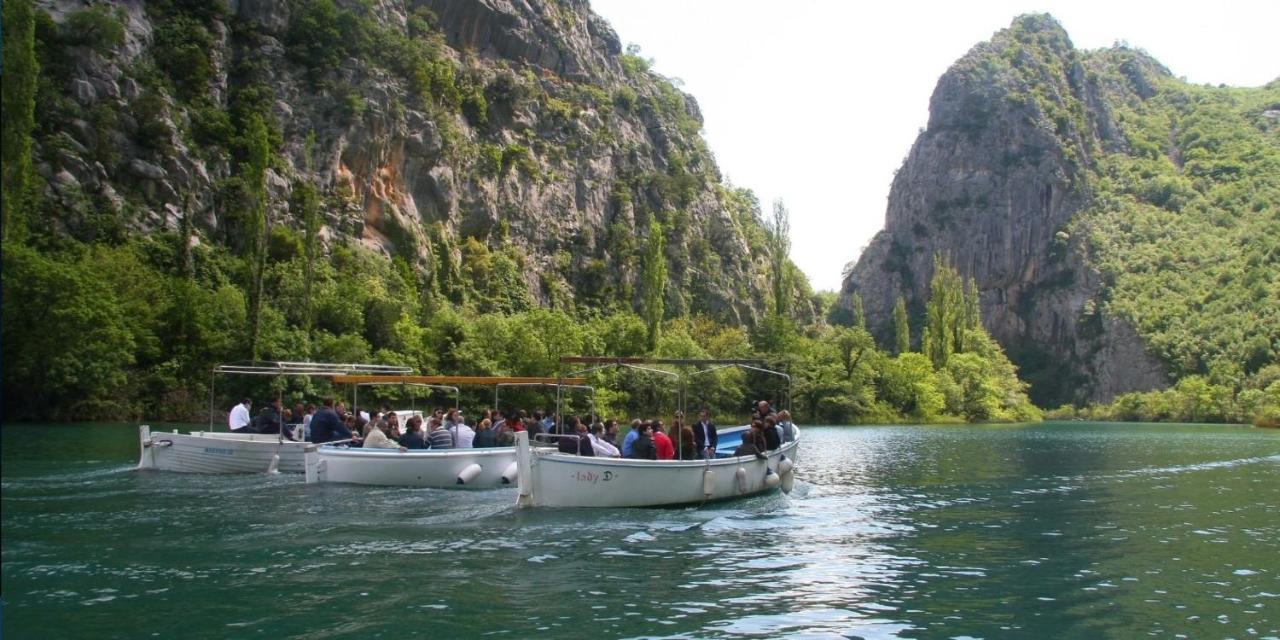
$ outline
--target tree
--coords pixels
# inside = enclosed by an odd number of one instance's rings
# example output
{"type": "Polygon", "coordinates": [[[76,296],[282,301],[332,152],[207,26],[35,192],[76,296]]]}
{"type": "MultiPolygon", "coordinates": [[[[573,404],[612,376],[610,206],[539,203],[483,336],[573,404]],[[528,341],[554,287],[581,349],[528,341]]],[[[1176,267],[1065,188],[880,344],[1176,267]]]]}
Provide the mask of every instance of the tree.
{"type": "Polygon", "coordinates": [[[3,71],[0,92],[0,159],[0,210],[3,216],[2,231],[4,240],[20,240],[24,234],[26,217],[25,204],[31,165],[31,137],[35,122],[34,116],[36,88],[39,70],[34,47],[35,18],[31,0],[4,0],[3,5],[3,71]]]}
{"type": "Polygon", "coordinates": [[[852,319],[854,327],[866,329],[866,321],[863,301],[859,293],[854,293],[851,297],[852,319]]]}
{"type": "Polygon", "coordinates": [[[258,359],[262,312],[263,280],[266,264],[266,236],[267,232],[266,209],[266,173],[270,150],[267,128],[261,116],[255,114],[249,118],[246,132],[248,157],[241,167],[242,173],[246,174],[246,182],[249,186],[250,208],[246,229],[249,239],[251,267],[251,280],[249,290],[249,348],[252,359],[258,359]]]}
{"type": "Polygon", "coordinates": [[[895,356],[910,351],[910,331],[908,315],[906,309],[905,298],[898,296],[893,312],[893,323],[895,338],[895,356]]]}
{"type": "Polygon", "coordinates": [[[789,234],[790,230],[789,213],[782,200],[776,200],[773,205],[773,216],[768,226],[771,267],[771,288],[774,301],[774,315],[785,316],[789,312],[791,292],[791,278],[789,257],[790,243],[789,234]]]}
{"type": "Polygon", "coordinates": [[[667,278],[665,252],[665,238],[663,228],[659,222],[651,222],[648,243],[642,259],[642,312],[648,331],[647,342],[650,350],[656,347],[661,322],[665,311],[664,306],[665,285],[667,278]]]}
{"type": "Polygon", "coordinates": [[[922,341],[923,351],[937,370],[945,368],[950,355],[957,352],[963,343],[964,317],[964,301],[963,284],[957,271],[941,255],[935,255],[933,276],[930,285],[930,297],[926,307],[926,322],[922,341]]]}
{"type": "Polygon", "coordinates": [[[78,262],[68,256],[46,256],[22,245],[8,245],[3,254],[3,316],[0,323],[5,350],[3,374],[6,417],[69,418],[79,415],[119,415],[130,398],[121,392],[128,380],[126,366],[133,364],[137,345],[126,320],[127,315],[101,271],[91,263],[78,262]],[[38,306],[14,304],[14,301],[38,301],[38,306]]]}

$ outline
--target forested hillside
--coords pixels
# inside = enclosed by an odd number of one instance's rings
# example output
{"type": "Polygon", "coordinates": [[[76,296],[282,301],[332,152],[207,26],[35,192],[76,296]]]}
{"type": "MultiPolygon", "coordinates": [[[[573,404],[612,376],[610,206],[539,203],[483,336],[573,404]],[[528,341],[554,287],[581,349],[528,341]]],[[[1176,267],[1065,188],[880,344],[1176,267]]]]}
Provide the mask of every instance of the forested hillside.
{"type": "MultiPolygon", "coordinates": [[[[965,315],[948,311],[950,340],[931,356],[879,351],[863,327],[832,328],[822,320],[829,300],[814,295],[788,258],[787,210],[779,203],[766,215],[750,191],[724,184],[702,137],[697,103],[659,75],[636,50],[623,51],[616,34],[582,2],[254,1],[229,5],[182,0],[69,7],[63,3],[5,0],[4,76],[3,406],[5,419],[203,419],[214,364],[259,359],[395,363],[429,374],[556,374],[559,356],[577,354],[762,357],[796,376],[791,400],[803,421],[1008,420],[1037,418],[1003,352],[965,315]]],[[[785,390],[727,370],[707,379],[694,400],[725,414],[742,414],[753,395],[785,401],[785,390]]],[[[602,376],[601,406],[615,416],[655,414],[674,408],[651,381],[602,376]]],[[[242,390],[259,396],[281,390],[290,402],[327,392],[322,382],[290,379],[242,390]]]]}

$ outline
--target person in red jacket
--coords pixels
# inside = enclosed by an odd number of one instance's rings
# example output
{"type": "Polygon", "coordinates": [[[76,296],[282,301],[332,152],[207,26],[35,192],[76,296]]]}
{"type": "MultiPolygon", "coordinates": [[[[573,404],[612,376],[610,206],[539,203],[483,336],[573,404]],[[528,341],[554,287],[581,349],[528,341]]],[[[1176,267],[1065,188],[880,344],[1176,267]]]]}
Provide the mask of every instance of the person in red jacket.
{"type": "Polygon", "coordinates": [[[661,420],[657,420],[654,425],[653,432],[653,438],[657,453],[657,460],[672,460],[675,456],[674,446],[672,441],[665,431],[664,426],[661,420]]]}

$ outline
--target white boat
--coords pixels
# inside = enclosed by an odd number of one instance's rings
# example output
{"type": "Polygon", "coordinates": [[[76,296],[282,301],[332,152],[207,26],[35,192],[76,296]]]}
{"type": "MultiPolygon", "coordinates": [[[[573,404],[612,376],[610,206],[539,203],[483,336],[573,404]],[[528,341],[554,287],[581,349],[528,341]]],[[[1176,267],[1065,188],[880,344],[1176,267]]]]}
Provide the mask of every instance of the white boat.
{"type": "MultiPolygon", "coordinates": [[[[153,433],[147,425],[139,427],[140,455],[138,468],[191,473],[247,473],[278,472],[301,473],[305,472],[305,455],[308,450],[314,451],[315,444],[290,440],[279,434],[240,433],[213,431],[214,401],[214,384],[210,383],[210,422],[208,430],[183,433],[177,431],[153,433]]],[[[212,370],[214,380],[219,375],[233,375],[327,377],[340,375],[405,373],[409,369],[402,367],[375,365],[298,362],[254,362],[220,365],[212,370]]]]}
{"type": "Polygon", "coordinates": [[[558,449],[531,445],[525,432],[517,435],[517,460],[519,472],[519,488],[518,507],[641,507],[695,504],[754,495],[778,488],[788,493],[793,485],[800,437],[761,458],[753,455],[702,460],[677,460],[661,461],[591,457],[560,453],[558,449]]]}
{"type": "Polygon", "coordinates": [[[307,472],[306,482],[331,482],[367,485],[486,489],[513,486],[517,480],[516,452],[514,447],[426,450],[370,449],[325,445],[308,454],[315,472],[307,472]]]}
{"type": "Polygon", "coordinates": [[[140,426],[140,457],[138,468],[191,473],[250,473],[277,472],[304,473],[305,453],[316,450],[314,444],[287,440],[276,434],[252,434],[198,431],[183,434],[176,430],[169,432],[152,432],[149,426],[140,426]]]}
{"type": "MultiPolygon", "coordinates": [[[[517,479],[515,447],[409,450],[352,448],[339,445],[325,445],[317,449],[307,470],[306,482],[327,482],[369,485],[447,488],[497,488],[514,486],[517,479]]],[[[494,403],[498,406],[498,388],[514,386],[542,386],[556,388],[558,393],[564,389],[591,389],[577,384],[585,380],[577,378],[448,376],[373,375],[336,376],[333,382],[352,384],[357,388],[370,386],[421,387],[450,391],[459,399],[458,385],[494,386],[494,403]]],[[[415,411],[397,411],[403,421],[415,411]]]]}

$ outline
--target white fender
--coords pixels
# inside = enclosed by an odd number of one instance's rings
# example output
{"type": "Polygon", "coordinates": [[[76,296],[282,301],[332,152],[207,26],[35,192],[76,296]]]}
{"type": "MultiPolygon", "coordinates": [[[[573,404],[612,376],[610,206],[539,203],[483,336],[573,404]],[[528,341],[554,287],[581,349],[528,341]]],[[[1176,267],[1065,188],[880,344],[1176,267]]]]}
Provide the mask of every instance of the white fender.
{"type": "Polygon", "coordinates": [[[703,490],[704,496],[710,496],[714,494],[714,489],[715,485],[714,478],[714,472],[708,468],[704,469],[703,484],[703,490]]]}
{"type": "Polygon", "coordinates": [[[304,455],[304,467],[305,483],[310,484],[319,482],[319,478],[317,473],[318,461],[318,454],[314,445],[309,444],[305,446],[304,455]]]}
{"type": "Polygon", "coordinates": [[[782,476],[784,476],[791,472],[794,467],[794,462],[783,455],[780,459],[777,466],[777,473],[782,476]]]}
{"type": "Polygon", "coordinates": [[[456,484],[460,485],[464,485],[475,479],[482,472],[482,467],[477,463],[472,463],[466,467],[458,474],[456,484]]]}
{"type": "Polygon", "coordinates": [[[795,478],[794,471],[781,476],[781,490],[785,493],[789,494],[793,489],[795,478]]]}
{"type": "Polygon", "coordinates": [[[776,487],[781,481],[779,475],[771,469],[766,469],[766,472],[764,480],[764,485],[768,488],[776,487]]]}
{"type": "Polygon", "coordinates": [[[273,454],[271,461],[269,463],[266,473],[271,474],[279,474],[278,466],[279,467],[280,458],[279,454],[273,454]]]}
{"type": "Polygon", "coordinates": [[[327,478],[327,459],[320,459],[316,465],[316,471],[318,482],[325,482],[327,478]]]}
{"type": "Polygon", "coordinates": [[[740,465],[735,473],[735,485],[739,493],[747,493],[747,476],[746,469],[740,465]]]}
{"type": "Polygon", "coordinates": [[[508,485],[515,483],[518,479],[519,466],[517,462],[511,462],[501,476],[501,484],[508,485]]]}

